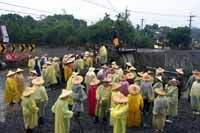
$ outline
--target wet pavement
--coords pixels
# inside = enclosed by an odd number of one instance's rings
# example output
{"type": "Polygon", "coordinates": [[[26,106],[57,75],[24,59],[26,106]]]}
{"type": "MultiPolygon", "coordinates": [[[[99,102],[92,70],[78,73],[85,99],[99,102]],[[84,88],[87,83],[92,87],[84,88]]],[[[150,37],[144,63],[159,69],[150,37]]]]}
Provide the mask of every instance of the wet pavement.
{"type": "MultiPolygon", "coordinates": [[[[5,79],[7,73],[7,69],[6,71],[0,71],[0,130],[1,128],[0,133],[24,133],[24,128],[22,112],[20,105],[16,105],[15,107],[15,111],[11,112],[7,111],[7,106],[3,104],[2,100],[4,87],[5,79]]],[[[180,102],[179,107],[179,116],[175,119],[173,124],[166,124],[166,126],[164,132],[171,133],[196,133],[200,132],[200,116],[193,117],[192,113],[191,112],[189,104],[186,100],[182,99],[180,102]]],[[[55,102],[61,91],[61,89],[53,90],[48,90],[49,101],[47,105],[45,116],[46,124],[34,130],[34,133],[53,133],[54,131],[54,116],[51,111],[51,107],[55,102]]],[[[82,113],[80,118],[80,122],[82,127],[84,131],[84,133],[111,133],[112,131],[112,127],[111,127],[106,123],[101,123],[95,124],[93,123],[93,119],[85,113],[82,113]]],[[[150,127],[148,128],[140,128],[132,129],[134,128],[127,129],[127,133],[150,133],[155,131],[150,127]]],[[[80,133],[80,128],[76,120],[73,118],[71,122],[71,133],[80,133]]],[[[27,69],[25,72],[25,77],[27,80],[27,69]]],[[[62,89],[62,86],[57,87],[62,89]]],[[[87,107],[87,105],[85,102],[85,107],[87,107]]]]}

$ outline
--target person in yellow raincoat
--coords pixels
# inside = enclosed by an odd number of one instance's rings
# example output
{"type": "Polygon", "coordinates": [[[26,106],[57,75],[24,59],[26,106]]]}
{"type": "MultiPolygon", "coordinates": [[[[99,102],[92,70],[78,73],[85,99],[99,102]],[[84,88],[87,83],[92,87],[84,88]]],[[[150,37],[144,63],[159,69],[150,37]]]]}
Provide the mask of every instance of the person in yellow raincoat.
{"type": "Polygon", "coordinates": [[[7,78],[5,84],[4,100],[4,103],[8,103],[11,107],[14,103],[15,102],[20,102],[20,94],[18,90],[16,80],[14,79],[15,73],[16,72],[10,71],[9,71],[7,75],[7,78]]]}
{"type": "Polygon", "coordinates": [[[38,107],[37,107],[35,102],[31,96],[34,92],[34,90],[28,87],[27,87],[23,93],[22,100],[22,108],[24,123],[26,131],[26,133],[32,133],[34,128],[36,128],[38,125],[38,109],[39,111],[38,107]]]}
{"type": "MultiPolygon", "coordinates": [[[[111,88],[112,92],[111,93],[111,97],[112,97],[118,94],[119,90],[119,89],[121,86],[121,84],[119,83],[111,83],[111,88]]],[[[112,100],[114,99],[111,99],[111,104],[110,108],[112,108],[116,107],[117,104],[112,100]]],[[[110,125],[112,126],[113,125],[113,121],[111,117],[111,114],[110,117],[110,125]]]]}
{"type": "Polygon", "coordinates": [[[177,83],[178,81],[174,78],[168,81],[170,82],[168,83],[169,85],[166,90],[166,94],[168,103],[167,118],[168,117],[166,121],[166,122],[171,123],[173,123],[174,116],[175,118],[178,114],[178,92],[177,83]]]}
{"type": "Polygon", "coordinates": [[[193,112],[194,115],[199,115],[200,113],[200,72],[198,71],[193,71],[194,76],[196,81],[193,82],[190,93],[190,100],[191,108],[193,112]]]}
{"type": "Polygon", "coordinates": [[[33,57],[34,56],[29,56],[28,62],[28,66],[29,70],[30,71],[34,70],[35,62],[35,61],[33,57]]]}
{"type": "Polygon", "coordinates": [[[60,59],[58,57],[54,57],[53,59],[53,63],[52,64],[55,70],[56,76],[58,83],[62,82],[61,81],[61,77],[60,64],[60,59]]]}
{"type": "Polygon", "coordinates": [[[117,104],[115,107],[111,108],[111,116],[113,120],[113,133],[126,133],[126,122],[128,110],[128,106],[127,101],[128,103],[128,98],[123,95],[123,94],[119,92],[118,94],[112,97],[113,101],[117,104]]]}
{"type": "Polygon", "coordinates": [[[107,64],[108,60],[108,52],[105,46],[106,45],[102,45],[99,50],[100,58],[100,63],[103,64],[107,64]]]}
{"type": "Polygon", "coordinates": [[[95,114],[96,114],[95,122],[97,122],[100,120],[98,119],[103,119],[103,121],[106,121],[107,117],[107,113],[108,113],[110,107],[110,103],[111,91],[109,83],[111,82],[111,80],[107,78],[106,77],[103,81],[102,79],[102,85],[101,85],[97,88],[96,95],[97,104],[96,105],[96,110],[95,114]]]}
{"type": "Polygon", "coordinates": [[[88,89],[90,85],[90,83],[92,80],[97,78],[95,72],[94,73],[95,69],[94,67],[90,67],[87,73],[86,73],[84,82],[86,86],[87,91],[88,93],[88,89]]]}
{"type": "Polygon", "coordinates": [[[17,83],[17,87],[19,91],[20,95],[21,98],[23,92],[25,88],[25,81],[23,73],[24,70],[19,68],[16,70],[16,72],[15,79],[17,83]]]}
{"type": "Polygon", "coordinates": [[[38,77],[37,74],[38,73],[34,70],[33,70],[31,71],[30,71],[28,79],[29,79],[29,86],[32,87],[33,86],[32,81],[34,79],[38,77]]]}
{"type": "Polygon", "coordinates": [[[162,132],[164,128],[166,119],[167,111],[168,106],[167,99],[165,96],[166,93],[165,92],[163,89],[164,88],[155,88],[155,93],[158,95],[154,100],[153,114],[152,125],[155,130],[158,131],[162,132]]]}
{"type": "Polygon", "coordinates": [[[51,63],[51,62],[48,61],[46,64],[47,64],[46,72],[45,73],[44,78],[47,85],[47,86],[54,87],[52,85],[58,84],[57,83],[56,73],[55,69],[51,63]]]}
{"type": "Polygon", "coordinates": [[[44,81],[42,77],[38,77],[32,80],[32,81],[34,92],[32,95],[33,99],[35,100],[36,104],[39,109],[39,124],[43,124],[44,122],[43,115],[44,117],[45,109],[45,105],[47,104],[48,100],[47,92],[46,91],[44,85],[43,87],[44,81]]]}
{"type": "Polygon", "coordinates": [[[72,118],[73,114],[73,112],[68,109],[68,104],[67,100],[69,95],[71,95],[72,91],[64,90],[63,90],[61,94],[55,103],[52,107],[52,112],[55,113],[55,133],[70,133],[70,119],[72,118]]]}
{"type": "Polygon", "coordinates": [[[81,56],[78,55],[77,59],[76,60],[77,73],[78,71],[79,75],[84,68],[84,61],[81,56]]]}
{"type": "Polygon", "coordinates": [[[141,94],[140,93],[140,87],[138,85],[134,84],[133,84],[131,85],[130,85],[128,89],[129,93],[128,98],[128,109],[127,126],[130,127],[139,127],[141,125],[142,121],[142,116],[141,118],[142,114],[143,104],[143,99],[141,94]]]}
{"type": "MultiPolygon", "coordinates": [[[[72,84],[73,86],[72,82],[73,78],[79,74],[75,72],[73,72],[71,77],[68,79],[66,87],[66,90],[70,90],[68,91],[72,90],[72,84]]],[[[72,109],[73,101],[72,97],[70,97],[72,96],[68,97],[68,102],[70,111],[72,109]]]]}
{"type": "Polygon", "coordinates": [[[87,50],[84,55],[85,66],[86,68],[93,67],[93,58],[92,54],[90,54],[87,50]]]}
{"type": "Polygon", "coordinates": [[[71,59],[67,59],[64,63],[64,73],[65,81],[67,81],[71,76],[73,72],[73,65],[72,65],[75,59],[76,58],[69,58],[71,59]]]}

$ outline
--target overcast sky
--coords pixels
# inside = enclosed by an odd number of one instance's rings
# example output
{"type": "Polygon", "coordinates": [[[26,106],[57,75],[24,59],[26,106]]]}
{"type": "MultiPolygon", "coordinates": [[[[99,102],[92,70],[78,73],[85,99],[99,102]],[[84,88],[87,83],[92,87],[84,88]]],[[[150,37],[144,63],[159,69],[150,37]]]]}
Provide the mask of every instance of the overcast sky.
{"type": "MultiPolygon", "coordinates": [[[[15,7],[0,3],[0,9],[5,9],[10,10],[21,11],[29,13],[40,14],[44,14],[63,13],[62,9],[65,9],[67,14],[73,14],[77,18],[86,19],[90,24],[97,21],[104,16],[105,12],[112,15],[111,16],[113,19],[117,13],[124,11],[127,7],[131,14],[130,19],[134,25],[141,24],[141,19],[144,18],[144,24],[150,24],[157,23],[160,25],[165,25],[175,27],[180,26],[184,26],[188,25],[189,21],[189,14],[196,15],[192,24],[192,25],[200,28],[200,0],[0,0],[0,2],[4,2],[18,5],[22,5],[27,7],[50,11],[52,13],[41,12],[15,7]]],[[[0,14],[4,14],[9,12],[0,10],[0,14]]],[[[38,16],[33,16],[36,17],[38,16]]]]}

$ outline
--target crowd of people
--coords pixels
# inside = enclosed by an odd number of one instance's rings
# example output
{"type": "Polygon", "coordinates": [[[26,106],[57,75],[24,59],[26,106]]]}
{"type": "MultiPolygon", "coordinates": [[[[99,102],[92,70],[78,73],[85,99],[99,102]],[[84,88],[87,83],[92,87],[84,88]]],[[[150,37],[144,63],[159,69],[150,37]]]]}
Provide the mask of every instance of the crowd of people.
{"type": "Polygon", "coordinates": [[[178,114],[178,105],[182,92],[189,90],[191,107],[195,116],[200,114],[200,70],[194,70],[192,75],[189,79],[187,84],[184,84],[183,79],[184,74],[183,69],[180,68],[176,69],[176,76],[172,77],[170,80],[166,81],[164,69],[160,67],[155,70],[155,72],[149,71],[138,72],[134,65],[127,61],[125,68],[123,68],[114,61],[110,64],[108,64],[107,50],[103,45],[99,52],[99,56],[94,58],[94,53],[86,51],[83,55],[70,54],[64,55],[62,59],[57,57],[51,58],[46,54],[41,57],[30,57],[28,63],[30,84],[25,84],[25,79],[23,75],[24,70],[19,68],[15,71],[9,71],[7,75],[7,79],[5,83],[5,89],[4,102],[8,104],[11,108],[15,104],[19,103],[22,107],[25,128],[27,133],[31,132],[40,125],[44,123],[44,111],[49,99],[45,88],[58,89],[58,84],[65,82],[66,86],[62,91],[60,95],[51,109],[55,116],[55,133],[70,133],[70,119],[74,116],[77,120],[86,109],[95,124],[101,123],[102,124],[109,123],[109,125],[113,127],[113,133],[126,133],[126,127],[132,127],[136,128],[141,127],[153,127],[156,131],[161,132],[163,131],[166,122],[171,123],[175,120],[178,114]],[[100,64],[100,68],[95,68],[95,60],[98,60],[100,64]],[[84,105],[85,101],[87,101],[87,110],[84,105]],[[87,69],[86,73],[82,72],[87,69]]]}

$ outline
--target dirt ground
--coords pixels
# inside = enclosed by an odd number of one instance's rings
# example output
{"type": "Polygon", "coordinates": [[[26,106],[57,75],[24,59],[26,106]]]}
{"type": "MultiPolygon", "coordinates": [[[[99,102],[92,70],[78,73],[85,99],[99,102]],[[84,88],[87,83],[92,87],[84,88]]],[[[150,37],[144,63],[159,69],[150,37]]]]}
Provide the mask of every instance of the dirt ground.
{"type": "MultiPolygon", "coordinates": [[[[15,111],[13,112],[9,112],[6,107],[7,106],[3,105],[2,100],[3,89],[5,78],[4,78],[7,72],[8,71],[1,71],[0,74],[1,91],[0,96],[0,125],[1,133],[24,133],[24,129],[22,113],[21,107],[18,105],[15,106],[15,111]]],[[[164,130],[164,132],[171,133],[196,133],[200,132],[200,116],[193,117],[188,103],[187,100],[181,99],[179,106],[179,115],[175,120],[173,124],[166,124],[166,126],[164,130]]],[[[45,116],[46,124],[34,130],[35,133],[53,133],[54,131],[54,116],[51,111],[51,108],[54,103],[59,95],[61,91],[61,89],[54,90],[50,90],[48,89],[49,102],[47,106],[45,116]]],[[[111,127],[106,123],[93,124],[93,119],[89,116],[87,114],[85,110],[85,113],[81,114],[80,122],[82,127],[84,131],[84,133],[111,133],[112,131],[112,127],[111,127]]],[[[131,132],[142,133],[152,133],[155,131],[151,128],[141,128],[143,127],[134,129],[133,128],[127,129],[127,133],[133,133],[131,132]]],[[[80,128],[78,125],[77,121],[73,118],[71,121],[71,133],[80,133],[80,128]]],[[[87,105],[85,102],[85,107],[87,107],[87,105]]],[[[59,86],[60,89],[63,86],[59,86]]]]}

